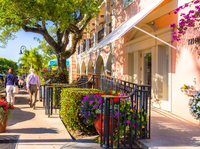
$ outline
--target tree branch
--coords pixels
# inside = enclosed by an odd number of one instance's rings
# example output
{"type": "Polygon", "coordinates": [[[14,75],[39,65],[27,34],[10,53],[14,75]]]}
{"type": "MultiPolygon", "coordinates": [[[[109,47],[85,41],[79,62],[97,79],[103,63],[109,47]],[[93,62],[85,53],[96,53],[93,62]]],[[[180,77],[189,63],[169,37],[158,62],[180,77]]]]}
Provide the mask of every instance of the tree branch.
{"type": "Polygon", "coordinates": [[[65,51],[66,48],[69,42],[69,33],[71,33],[67,30],[65,30],[64,33],[64,41],[62,45],[62,49],[60,50],[65,51]]]}
{"type": "Polygon", "coordinates": [[[22,26],[22,27],[25,32],[32,32],[42,34],[42,30],[38,29],[40,28],[35,28],[29,27],[25,25],[22,26]]]}

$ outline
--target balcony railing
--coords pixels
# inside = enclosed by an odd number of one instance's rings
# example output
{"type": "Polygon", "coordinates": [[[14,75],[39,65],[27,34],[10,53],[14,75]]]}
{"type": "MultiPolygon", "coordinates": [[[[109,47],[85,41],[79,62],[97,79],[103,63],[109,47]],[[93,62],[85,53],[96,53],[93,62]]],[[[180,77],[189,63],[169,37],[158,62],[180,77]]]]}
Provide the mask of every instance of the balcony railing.
{"type": "Polygon", "coordinates": [[[112,22],[110,22],[109,25],[109,33],[113,32],[112,31],[112,22]]]}
{"type": "Polygon", "coordinates": [[[78,55],[82,52],[79,50],[81,50],[79,45],[78,50],[78,55]]]}
{"type": "Polygon", "coordinates": [[[83,52],[87,51],[86,50],[86,40],[84,40],[83,45],[83,52]]]}
{"type": "Polygon", "coordinates": [[[104,37],[104,28],[102,28],[98,33],[98,44],[104,37]]]}
{"type": "Polygon", "coordinates": [[[89,48],[92,48],[94,44],[94,36],[92,36],[89,40],[89,48]]]}

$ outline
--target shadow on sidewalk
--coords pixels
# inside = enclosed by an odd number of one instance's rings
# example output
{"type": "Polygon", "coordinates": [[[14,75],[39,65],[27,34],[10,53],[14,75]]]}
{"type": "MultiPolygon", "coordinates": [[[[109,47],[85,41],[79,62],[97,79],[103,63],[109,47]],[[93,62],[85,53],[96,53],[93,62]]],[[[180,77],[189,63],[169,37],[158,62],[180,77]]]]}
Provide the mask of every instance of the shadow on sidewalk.
{"type": "Polygon", "coordinates": [[[17,133],[32,134],[43,134],[50,133],[57,134],[58,133],[56,129],[44,128],[23,128],[19,129],[9,129],[11,130],[7,129],[7,131],[10,133],[17,133]]]}
{"type": "Polygon", "coordinates": [[[35,117],[35,113],[24,111],[23,112],[20,108],[16,108],[15,106],[15,108],[12,112],[11,118],[10,121],[9,121],[7,126],[11,126],[17,123],[18,123],[32,119],[35,117]]]}

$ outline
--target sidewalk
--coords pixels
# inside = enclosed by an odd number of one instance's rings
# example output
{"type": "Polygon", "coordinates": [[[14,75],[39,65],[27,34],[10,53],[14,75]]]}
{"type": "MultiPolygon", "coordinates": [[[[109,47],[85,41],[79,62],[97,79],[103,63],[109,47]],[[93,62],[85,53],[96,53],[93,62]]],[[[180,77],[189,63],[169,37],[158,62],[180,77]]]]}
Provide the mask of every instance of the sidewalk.
{"type": "MultiPolygon", "coordinates": [[[[52,118],[48,118],[45,114],[44,108],[41,101],[37,101],[36,105],[36,109],[34,110],[29,106],[28,102],[29,96],[26,91],[22,90],[16,96],[16,100],[15,109],[13,110],[10,122],[8,123],[6,132],[0,134],[2,139],[2,135],[9,138],[12,137],[16,139],[18,139],[16,147],[16,149],[59,149],[63,146],[67,144],[69,142],[73,141],[64,126],[60,119],[58,113],[57,115],[53,115],[52,118]]],[[[7,149],[14,148],[12,147],[8,148],[9,147],[5,148],[7,149]]],[[[0,144],[0,148],[2,149],[1,142],[0,144]]]]}
{"type": "Polygon", "coordinates": [[[192,149],[200,149],[200,126],[196,124],[192,123],[173,114],[157,108],[152,108],[151,117],[151,139],[143,140],[139,141],[139,142],[144,149],[192,149]]]}

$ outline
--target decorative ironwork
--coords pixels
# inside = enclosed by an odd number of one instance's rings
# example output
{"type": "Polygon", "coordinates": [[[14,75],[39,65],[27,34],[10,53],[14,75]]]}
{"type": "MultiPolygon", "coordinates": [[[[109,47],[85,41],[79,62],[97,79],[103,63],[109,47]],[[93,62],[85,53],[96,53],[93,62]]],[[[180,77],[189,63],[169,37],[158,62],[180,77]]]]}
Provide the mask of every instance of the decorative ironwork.
{"type": "Polygon", "coordinates": [[[104,28],[102,28],[98,33],[98,44],[104,37],[104,28]]]}
{"type": "Polygon", "coordinates": [[[52,111],[56,106],[61,107],[59,105],[61,89],[70,87],[87,88],[89,87],[89,83],[93,82],[92,84],[93,88],[99,89],[105,91],[111,88],[116,91],[119,91],[122,95],[124,92],[126,96],[120,96],[120,97],[105,95],[102,96],[101,115],[100,119],[101,123],[101,135],[104,130],[104,136],[100,137],[101,141],[100,146],[104,148],[113,148],[114,138],[113,134],[115,133],[117,136],[117,149],[121,148],[119,147],[121,142],[124,148],[132,148],[133,140],[144,139],[150,139],[151,106],[151,85],[140,85],[130,82],[122,80],[112,77],[104,75],[94,75],[88,80],[87,76],[81,76],[75,84],[71,84],[71,86],[46,86],[45,94],[46,98],[45,107],[45,111],[48,116],[52,115],[52,111]],[[116,112],[118,113],[117,124],[117,131],[114,130],[114,119],[116,112]],[[124,106],[122,114],[121,111],[120,99],[122,98],[126,99],[123,102],[124,106]],[[121,127],[123,127],[123,131],[124,133],[122,138],[119,133],[121,131],[121,127]],[[54,102],[55,102],[53,107],[53,96],[55,96],[54,102]],[[126,119],[128,114],[131,119],[126,119]],[[102,116],[104,115],[104,121],[102,116]],[[123,124],[122,124],[121,120],[123,120],[123,124]],[[115,101],[117,97],[117,102],[115,101]],[[128,112],[127,108],[129,108],[128,112]]]}
{"type": "Polygon", "coordinates": [[[89,40],[89,48],[92,48],[94,44],[94,36],[92,36],[89,40]]]}

